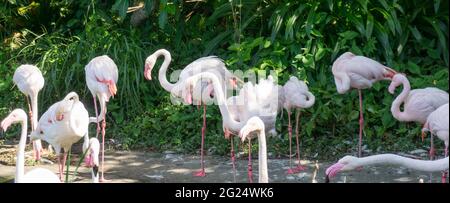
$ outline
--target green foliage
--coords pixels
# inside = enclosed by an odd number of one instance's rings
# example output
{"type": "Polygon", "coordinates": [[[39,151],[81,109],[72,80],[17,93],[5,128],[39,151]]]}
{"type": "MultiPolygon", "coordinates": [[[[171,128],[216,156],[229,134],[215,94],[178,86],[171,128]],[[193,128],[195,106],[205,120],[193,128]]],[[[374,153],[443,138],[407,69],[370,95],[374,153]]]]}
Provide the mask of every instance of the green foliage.
{"type": "MultiPolygon", "coordinates": [[[[309,155],[331,156],[355,149],[358,130],[358,102],[356,90],[343,95],[337,94],[331,70],[331,64],[342,52],[349,51],[370,57],[408,75],[413,89],[434,86],[448,91],[448,67],[449,63],[448,38],[448,1],[434,1],[433,5],[428,2],[415,0],[375,1],[299,1],[277,0],[263,1],[247,0],[187,1],[172,0],[138,1],[123,0],[111,1],[95,0],[9,1],[0,6],[0,25],[2,44],[0,51],[0,90],[2,94],[0,104],[0,115],[5,115],[10,110],[17,107],[26,107],[23,97],[12,84],[12,75],[16,67],[24,63],[37,64],[44,74],[46,85],[41,94],[39,107],[41,112],[70,91],[77,91],[91,112],[93,112],[92,98],[85,84],[84,67],[94,56],[108,54],[119,67],[118,95],[108,105],[108,135],[121,141],[123,148],[175,149],[185,152],[194,152],[200,145],[201,111],[193,107],[171,105],[168,93],[164,91],[156,80],[144,81],[143,72],[145,58],[159,48],[167,48],[172,54],[171,70],[182,69],[185,65],[202,56],[216,55],[224,59],[231,70],[275,70],[278,74],[279,83],[284,84],[291,74],[305,80],[316,97],[316,103],[312,108],[302,110],[301,130],[302,148],[309,155]],[[131,26],[129,21],[134,12],[128,12],[130,7],[143,3],[147,19],[139,27],[131,26]]],[[[399,151],[421,146],[418,125],[401,123],[392,118],[389,108],[394,97],[386,92],[387,82],[381,82],[363,93],[365,112],[365,131],[364,142],[372,149],[399,151]]],[[[228,145],[222,137],[221,117],[217,107],[209,107],[206,148],[214,147],[219,154],[227,154],[228,145]]],[[[269,150],[278,155],[287,153],[287,135],[280,139],[270,139],[269,150]]],[[[282,135],[286,134],[287,119],[285,113],[276,128],[282,135]]]]}

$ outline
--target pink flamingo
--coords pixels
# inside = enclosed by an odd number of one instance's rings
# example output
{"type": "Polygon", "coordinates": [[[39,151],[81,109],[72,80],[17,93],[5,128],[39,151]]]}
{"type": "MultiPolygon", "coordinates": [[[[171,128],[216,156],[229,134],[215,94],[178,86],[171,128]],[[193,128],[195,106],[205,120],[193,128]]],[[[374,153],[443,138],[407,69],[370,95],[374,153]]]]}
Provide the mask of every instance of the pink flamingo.
{"type": "Polygon", "coordinates": [[[359,158],[352,156],[346,156],[342,158],[335,164],[326,169],[326,182],[329,182],[330,178],[335,177],[339,172],[355,170],[368,165],[378,165],[382,164],[397,165],[416,170],[428,172],[434,172],[448,170],[449,166],[449,159],[448,157],[438,160],[431,161],[429,160],[419,160],[408,158],[393,154],[379,154],[381,155],[376,155],[359,158]]]}
{"type": "Polygon", "coordinates": [[[100,181],[102,182],[106,181],[104,177],[104,160],[105,140],[106,116],[107,108],[106,104],[109,100],[111,96],[114,97],[117,93],[118,69],[116,65],[112,59],[106,55],[102,55],[94,58],[85,66],[86,79],[86,83],[93,97],[96,118],[90,118],[90,122],[97,122],[97,131],[96,136],[97,138],[100,130],[99,122],[102,121],[102,131],[102,147],[101,176],[100,181]],[[96,97],[98,97],[101,110],[99,117],[97,107],[96,97]]]}
{"type": "MultiPolygon", "coordinates": [[[[402,74],[396,74],[393,78],[388,90],[392,94],[394,94],[395,90],[398,86],[403,85],[403,90],[392,103],[391,110],[393,117],[400,121],[405,122],[418,122],[424,125],[429,115],[441,106],[449,102],[449,94],[446,92],[437,88],[430,87],[422,89],[416,89],[412,90],[409,82],[406,76],[402,74]],[[399,109],[402,104],[404,104],[403,112],[399,109]]],[[[434,153],[433,143],[430,152],[430,156],[432,160],[434,153]]],[[[430,142],[433,142],[432,138],[430,142]]]]}
{"type": "Polygon", "coordinates": [[[396,73],[396,71],[379,63],[376,61],[366,57],[362,56],[357,56],[350,52],[346,52],[336,59],[332,67],[332,71],[334,78],[337,90],[339,94],[343,94],[347,92],[350,88],[354,88],[358,89],[359,98],[360,118],[359,123],[360,127],[359,132],[358,155],[361,158],[362,131],[364,122],[362,104],[362,95],[361,90],[366,89],[372,87],[373,83],[382,80],[391,80],[396,73]]]}
{"type": "MultiPolygon", "coordinates": [[[[203,72],[188,78],[184,83],[185,100],[189,103],[190,96],[189,95],[198,83],[199,80],[210,80],[215,92],[215,97],[217,100],[220,111],[223,118],[223,128],[234,134],[238,134],[252,116],[258,116],[263,122],[265,126],[265,130],[270,132],[274,129],[278,107],[278,100],[277,95],[278,87],[274,82],[273,78],[270,75],[267,80],[263,79],[259,81],[259,83],[255,85],[250,82],[245,83],[239,93],[237,101],[243,101],[231,108],[237,108],[240,110],[233,113],[238,113],[239,115],[232,114],[233,110],[230,111],[230,107],[225,99],[223,88],[221,87],[221,83],[217,76],[208,72],[203,72]]],[[[248,173],[249,181],[252,182],[251,146],[251,143],[249,139],[249,156],[248,173]]]]}
{"type": "MultiPolygon", "coordinates": [[[[181,72],[176,83],[171,83],[167,80],[166,73],[172,58],[170,52],[164,49],[159,49],[146,58],[145,65],[144,75],[147,80],[152,80],[151,72],[153,69],[157,59],[161,56],[164,56],[164,61],[159,71],[158,76],[159,81],[162,87],[173,95],[179,98],[184,98],[183,85],[185,80],[192,75],[203,72],[209,72],[214,74],[222,80],[220,81],[230,81],[229,86],[225,87],[232,89],[237,87],[237,83],[241,81],[241,80],[226,69],[225,65],[221,59],[215,56],[203,57],[187,65],[181,72]]],[[[210,84],[206,85],[200,81],[201,86],[196,86],[198,91],[194,91],[194,94],[187,94],[195,100],[203,103],[203,120],[201,148],[201,170],[195,173],[194,176],[204,177],[206,175],[204,167],[204,140],[206,128],[206,103],[211,102],[214,91],[210,84]]]]}
{"type": "Polygon", "coordinates": [[[87,138],[89,137],[85,136],[85,140],[83,144],[83,152],[85,152],[86,153],[85,163],[87,167],[92,168],[91,170],[92,180],[93,183],[98,183],[99,181],[98,167],[99,165],[99,158],[100,144],[97,138],[94,137],[89,139],[87,138]],[[90,150],[87,153],[86,152],[86,150],[90,150]]]}
{"type": "Polygon", "coordinates": [[[75,92],[71,92],[62,100],[52,105],[41,117],[37,126],[36,130],[32,132],[30,136],[32,140],[41,139],[51,144],[55,149],[56,155],[58,156],[58,160],[60,176],[61,181],[63,181],[63,171],[67,157],[67,153],[70,149],[72,145],[81,139],[84,136],[86,141],[88,134],[89,115],[83,104],[79,100],[79,96],[75,92]],[[63,161],[60,156],[61,149],[64,149],[63,161]]]}
{"type": "Polygon", "coordinates": [[[290,152],[290,167],[286,173],[291,174],[297,173],[305,169],[301,165],[300,161],[299,142],[299,134],[298,130],[299,126],[298,127],[300,113],[299,108],[308,108],[312,106],[315,101],[315,97],[308,89],[307,85],[303,81],[299,81],[297,77],[291,76],[288,82],[283,86],[284,98],[283,107],[287,110],[288,114],[288,120],[289,124],[288,125],[290,152]],[[291,111],[292,107],[298,109],[296,116],[296,143],[297,149],[296,147],[298,161],[298,165],[296,168],[292,168],[292,155],[291,144],[292,136],[291,115],[291,111]]]}
{"type": "Polygon", "coordinates": [[[22,127],[20,140],[17,153],[16,168],[15,179],[15,183],[60,183],[60,180],[56,174],[47,169],[39,168],[34,169],[26,173],[25,174],[24,169],[25,157],[24,159],[26,141],[27,137],[27,116],[25,112],[21,109],[14,109],[1,123],[1,129],[6,132],[7,128],[14,123],[21,123],[22,127]]]}
{"type": "MultiPolygon", "coordinates": [[[[39,91],[43,88],[45,82],[41,72],[36,66],[32,65],[25,64],[18,67],[15,72],[13,77],[13,81],[18,87],[21,92],[25,94],[29,109],[29,114],[31,122],[31,131],[35,130],[38,120],[38,95],[39,91]],[[30,105],[29,98],[31,101],[31,108],[30,105]]],[[[34,140],[33,143],[33,148],[35,156],[35,160],[40,160],[42,151],[42,145],[40,140],[34,140]]]]}
{"type": "MultiPolygon", "coordinates": [[[[440,139],[444,141],[445,145],[445,152],[444,157],[448,157],[449,135],[449,103],[446,103],[431,113],[428,117],[423,129],[422,128],[422,132],[429,131],[430,131],[432,135],[430,136],[436,135],[440,139]]],[[[443,171],[442,176],[442,182],[445,183],[446,181],[447,173],[443,171]]]]}

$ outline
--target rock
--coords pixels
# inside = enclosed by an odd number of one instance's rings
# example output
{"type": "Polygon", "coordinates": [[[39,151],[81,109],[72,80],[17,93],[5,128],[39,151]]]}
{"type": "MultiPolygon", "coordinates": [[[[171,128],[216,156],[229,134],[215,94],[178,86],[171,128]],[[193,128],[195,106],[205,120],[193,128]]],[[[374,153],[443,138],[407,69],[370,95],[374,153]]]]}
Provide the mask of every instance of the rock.
{"type": "Polygon", "coordinates": [[[286,177],[287,180],[291,180],[291,181],[295,180],[295,177],[291,175],[287,176],[286,177]]]}
{"type": "Polygon", "coordinates": [[[152,179],[161,180],[165,178],[161,175],[150,175],[144,174],[144,176],[145,176],[152,179]]]}
{"type": "Polygon", "coordinates": [[[419,155],[423,154],[427,154],[427,151],[422,149],[418,149],[408,152],[411,154],[419,155]]]}

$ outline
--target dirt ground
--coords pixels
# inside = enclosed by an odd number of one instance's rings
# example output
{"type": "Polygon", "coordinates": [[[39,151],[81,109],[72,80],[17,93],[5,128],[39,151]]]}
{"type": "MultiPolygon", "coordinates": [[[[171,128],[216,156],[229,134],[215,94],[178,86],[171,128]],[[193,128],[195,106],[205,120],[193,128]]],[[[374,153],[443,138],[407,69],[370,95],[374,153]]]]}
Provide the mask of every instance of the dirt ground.
{"type": "MultiPolygon", "coordinates": [[[[200,168],[200,160],[198,156],[176,154],[172,152],[158,153],[123,151],[107,151],[105,158],[105,176],[109,183],[170,183],[174,182],[189,183],[233,183],[234,181],[231,161],[229,157],[213,156],[206,156],[205,161],[207,175],[204,177],[194,177],[192,174],[200,168]]],[[[402,167],[390,166],[377,166],[373,167],[366,167],[362,170],[342,173],[337,176],[332,182],[339,183],[356,183],[360,182],[377,183],[408,183],[429,182],[430,173],[410,170],[402,167]]],[[[269,181],[273,182],[310,183],[315,182],[322,183],[325,181],[324,170],[333,163],[313,160],[302,160],[302,164],[306,166],[306,170],[294,175],[287,175],[286,172],[289,166],[289,159],[268,159],[269,177],[269,181]]],[[[73,156],[74,160],[70,168],[70,180],[76,183],[87,183],[91,181],[91,175],[90,170],[82,165],[79,169],[76,177],[72,176],[75,169],[77,156],[73,156]]],[[[247,172],[247,156],[238,157],[237,164],[236,182],[248,183],[247,172]]],[[[13,182],[15,167],[14,165],[4,165],[4,163],[0,163],[0,182],[13,182]]],[[[53,164],[49,163],[43,163],[33,166],[26,166],[25,170],[27,171],[37,167],[47,168],[57,173],[57,162],[53,164]]],[[[253,161],[254,181],[258,181],[258,162],[256,157],[253,161]]],[[[440,182],[440,173],[432,173],[433,182],[440,182]]]]}

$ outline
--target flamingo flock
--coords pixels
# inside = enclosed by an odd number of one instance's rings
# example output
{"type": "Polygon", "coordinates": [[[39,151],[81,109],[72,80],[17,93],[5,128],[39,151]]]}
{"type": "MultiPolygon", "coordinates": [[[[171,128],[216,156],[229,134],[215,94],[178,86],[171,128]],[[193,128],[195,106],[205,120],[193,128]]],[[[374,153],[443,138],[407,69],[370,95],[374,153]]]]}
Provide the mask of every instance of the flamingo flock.
{"type": "MultiPolygon", "coordinates": [[[[433,87],[412,90],[406,75],[365,56],[358,56],[350,52],[345,52],[334,61],[331,68],[338,94],[343,94],[353,88],[358,90],[359,100],[359,136],[356,156],[345,156],[325,171],[327,182],[341,172],[358,169],[364,166],[378,164],[392,164],[427,172],[442,171],[442,182],[446,181],[448,166],[449,104],[449,96],[447,92],[433,87]],[[370,88],[381,80],[391,81],[387,91],[393,95],[397,87],[403,84],[403,90],[392,103],[391,108],[392,116],[400,122],[417,122],[423,125],[422,138],[427,131],[431,133],[430,160],[417,160],[393,154],[383,154],[363,157],[361,146],[363,141],[364,121],[362,90],[370,88]],[[432,139],[434,135],[445,142],[444,158],[433,161],[434,147],[432,139]]],[[[242,142],[248,141],[248,157],[247,174],[249,182],[253,182],[252,148],[250,143],[254,137],[258,139],[258,183],[269,183],[266,135],[277,135],[276,126],[277,114],[285,109],[288,115],[289,167],[285,174],[296,174],[306,169],[300,162],[300,153],[299,122],[302,109],[310,108],[314,105],[316,98],[305,82],[292,75],[284,85],[278,85],[278,80],[271,75],[258,81],[247,81],[228,70],[223,60],[216,56],[202,57],[189,64],[174,77],[176,81],[169,81],[166,74],[172,60],[171,53],[164,49],[159,49],[145,59],[144,78],[152,81],[152,72],[159,57],[165,58],[158,73],[159,84],[175,99],[185,104],[203,106],[203,119],[201,132],[200,159],[200,170],[194,173],[195,177],[206,177],[204,155],[207,105],[217,105],[221,114],[224,137],[231,140],[231,160],[233,167],[234,180],[236,183],[236,168],[233,136],[238,136],[242,142]],[[292,153],[292,128],[291,115],[295,110],[296,159],[297,165],[293,168],[292,153]],[[232,95],[234,89],[238,94],[232,95]]],[[[24,173],[24,158],[27,135],[27,115],[23,109],[14,109],[1,123],[1,128],[4,132],[13,123],[22,123],[22,128],[17,157],[15,182],[64,182],[64,168],[67,156],[74,144],[83,139],[84,164],[91,169],[92,183],[106,182],[104,175],[106,123],[107,117],[107,104],[118,92],[119,71],[114,61],[106,55],[93,58],[85,67],[86,84],[92,95],[95,109],[94,117],[90,117],[77,92],[71,92],[48,108],[40,118],[37,106],[39,92],[44,86],[44,79],[40,70],[34,65],[21,65],[16,70],[13,80],[21,92],[26,95],[31,123],[30,139],[33,143],[34,159],[39,160],[43,151],[41,139],[53,147],[58,158],[59,174],[40,168],[24,173]],[[89,123],[97,123],[96,136],[89,138],[89,123]],[[101,145],[98,139],[100,132],[102,140],[101,145]],[[96,106],[99,99],[100,113],[96,106]]]]}

